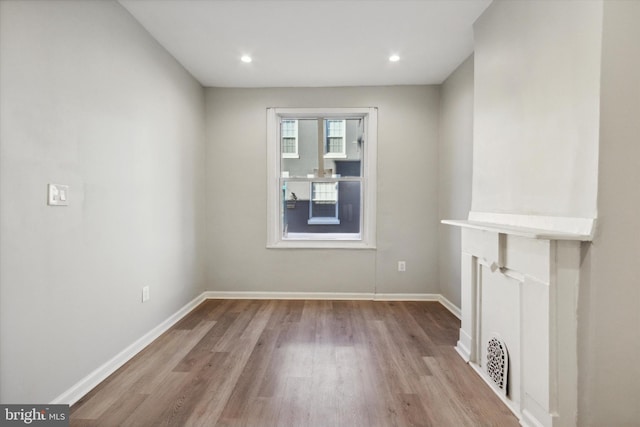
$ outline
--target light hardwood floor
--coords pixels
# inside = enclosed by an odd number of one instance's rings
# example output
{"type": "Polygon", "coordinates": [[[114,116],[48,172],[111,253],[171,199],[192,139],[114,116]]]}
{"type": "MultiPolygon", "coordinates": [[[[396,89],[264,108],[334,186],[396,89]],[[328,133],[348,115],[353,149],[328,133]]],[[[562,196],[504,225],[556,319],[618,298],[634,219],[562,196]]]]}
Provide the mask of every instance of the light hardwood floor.
{"type": "Polygon", "coordinates": [[[437,302],[420,302],[233,300],[208,300],[79,401],[71,409],[71,426],[320,426],[517,426],[519,422],[469,366],[464,363],[454,350],[460,322],[437,302]]]}

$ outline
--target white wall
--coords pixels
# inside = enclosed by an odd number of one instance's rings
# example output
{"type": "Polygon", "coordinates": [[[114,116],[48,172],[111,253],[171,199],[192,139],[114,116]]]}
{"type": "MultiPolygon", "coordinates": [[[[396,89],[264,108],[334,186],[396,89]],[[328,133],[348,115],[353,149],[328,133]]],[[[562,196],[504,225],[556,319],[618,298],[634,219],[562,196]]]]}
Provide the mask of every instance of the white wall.
{"type": "Polygon", "coordinates": [[[596,427],[604,425],[627,426],[637,425],[640,421],[640,366],[637,361],[640,350],[640,288],[638,284],[637,258],[640,253],[640,199],[638,191],[640,187],[640,52],[640,2],[624,1],[604,1],[602,57],[602,75],[599,178],[598,201],[598,232],[586,259],[583,277],[589,275],[588,286],[581,288],[579,319],[580,390],[579,401],[579,425],[596,427]]]}
{"type": "MultiPolygon", "coordinates": [[[[448,78],[441,86],[440,114],[438,149],[438,205],[439,219],[466,219],[471,207],[471,193],[473,146],[473,77],[474,67],[473,56],[469,56],[448,78]]],[[[461,303],[460,294],[461,275],[460,270],[461,237],[459,228],[440,224],[438,238],[438,260],[439,284],[442,295],[459,308],[461,303]]]]}
{"type": "Polygon", "coordinates": [[[596,214],[600,69],[602,3],[597,1],[495,1],[475,23],[475,89],[472,211],[484,212],[594,218],[596,214]]]}
{"type": "Polygon", "coordinates": [[[204,211],[202,204],[204,164],[204,99],[202,87],[142,29],[118,3],[103,1],[1,1],[0,6],[0,189],[2,197],[0,207],[0,401],[4,403],[49,402],[185,304],[205,288],[198,232],[204,211]],[[46,206],[46,183],[70,184],[70,207],[46,206]],[[151,286],[151,301],[141,304],[141,287],[151,286]]]}
{"type": "Polygon", "coordinates": [[[399,87],[236,89],[207,88],[207,206],[208,244],[207,257],[209,289],[219,291],[363,292],[394,293],[438,293],[437,274],[437,243],[438,223],[437,200],[437,142],[439,103],[439,88],[434,86],[397,86],[399,87]],[[266,249],[266,107],[378,107],[378,169],[377,250],[300,250],[266,249]],[[397,260],[407,261],[407,272],[397,272],[397,260]]]}

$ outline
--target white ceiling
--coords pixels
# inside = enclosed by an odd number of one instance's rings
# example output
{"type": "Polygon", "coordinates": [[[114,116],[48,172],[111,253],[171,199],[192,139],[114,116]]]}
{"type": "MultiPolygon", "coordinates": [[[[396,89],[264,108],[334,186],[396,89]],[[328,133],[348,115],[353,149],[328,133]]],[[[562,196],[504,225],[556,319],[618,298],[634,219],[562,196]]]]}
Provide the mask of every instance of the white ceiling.
{"type": "Polygon", "coordinates": [[[472,25],[492,0],[188,0],[118,0],[203,86],[226,87],[296,87],[440,84],[473,50],[472,25]],[[240,56],[250,54],[254,61],[249,64],[241,63],[240,56]],[[389,62],[388,57],[396,52],[402,58],[396,63],[389,62]]]}

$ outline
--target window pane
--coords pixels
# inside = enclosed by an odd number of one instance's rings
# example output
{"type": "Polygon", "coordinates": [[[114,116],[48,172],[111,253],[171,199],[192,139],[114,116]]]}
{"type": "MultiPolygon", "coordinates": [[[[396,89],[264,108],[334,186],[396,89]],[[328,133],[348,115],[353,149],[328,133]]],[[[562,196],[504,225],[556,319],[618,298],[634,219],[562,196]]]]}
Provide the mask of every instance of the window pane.
{"type": "Polygon", "coordinates": [[[284,125],[285,121],[297,122],[297,153],[298,157],[292,158],[282,158],[280,176],[283,177],[301,177],[306,178],[310,176],[314,176],[314,172],[318,170],[318,130],[317,119],[310,119],[288,120],[282,119],[283,125],[281,143],[282,154],[295,153],[295,151],[285,151],[285,148],[292,144],[285,132],[284,125]]]}
{"type": "MultiPolygon", "coordinates": [[[[336,175],[340,177],[347,177],[362,176],[363,140],[363,119],[348,119],[343,121],[339,121],[341,125],[344,124],[344,140],[340,137],[340,143],[345,145],[344,149],[340,148],[344,154],[340,157],[325,157],[324,162],[324,167],[332,171],[336,175]]],[[[330,140],[329,145],[334,144],[330,140]]]]}
{"type": "Polygon", "coordinates": [[[282,121],[282,136],[291,138],[291,137],[295,138],[297,135],[297,127],[296,120],[285,119],[283,120],[282,121]]]}
{"type": "Polygon", "coordinates": [[[297,139],[298,133],[297,126],[297,120],[289,119],[285,119],[281,121],[281,151],[284,158],[288,155],[297,155],[297,139]]]}
{"type": "Polygon", "coordinates": [[[327,153],[341,153],[345,150],[343,149],[344,143],[344,139],[341,137],[328,137],[327,146],[327,153]]]}
{"type": "Polygon", "coordinates": [[[282,153],[291,154],[295,154],[297,150],[296,143],[296,138],[284,137],[282,139],[282,153]]]}
{"type": "Polygon", "coordinates": [[[332,154],[345,154],[345,120],[325,120],[325,134],[326,138],[325,145],[325,154],[331,155],[332,154]]]}
{"type": "Polygon", "coordinates": [[[313,182],[312,185],[312,200],[319,204],[331,204],[335,205],[337,203],[338,191],[338,182],[313,182]]]}
{"type": "Polygon", "coordinates": [[[340,234],[360,234],[361,198],[361,183],[357,181],[317,182],[293,182],[285,180],[283,186],[283,238],[295,238],[299,235],[335,233],[340,234]]]}
{"type": "Polygon", "coordinates": [[[338,182],[311,182],[312,194],[312,198],[310,206],[310,213],[309,224],[331,224],[335,225],[339,224],[338,213],[338,182]]]}

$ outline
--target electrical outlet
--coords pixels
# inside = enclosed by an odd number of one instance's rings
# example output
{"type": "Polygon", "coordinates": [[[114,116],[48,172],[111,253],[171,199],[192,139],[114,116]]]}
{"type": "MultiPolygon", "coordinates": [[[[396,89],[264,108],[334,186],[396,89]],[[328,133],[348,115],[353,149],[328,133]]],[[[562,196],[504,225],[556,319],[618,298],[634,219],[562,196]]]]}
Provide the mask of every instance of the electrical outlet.
{"type": "Polygon", "coordinates": [[[147,302],[150,298],[149,286],[146,286],[142,288],[142,302],[147,302]]]}
{"type": "Polygon", "coordinates": [[[69,192],[69,185],[52,184],[48,184],[48,198],[47,202],[49,206],[68,206],[69,204],[68,198],[69,192]]]}
{"type": "Polygon", "coordinates": [[[398,271],[401,272],[405,272],[406,270],[406,262],[404,261],[398,261],[398,271]]]}

